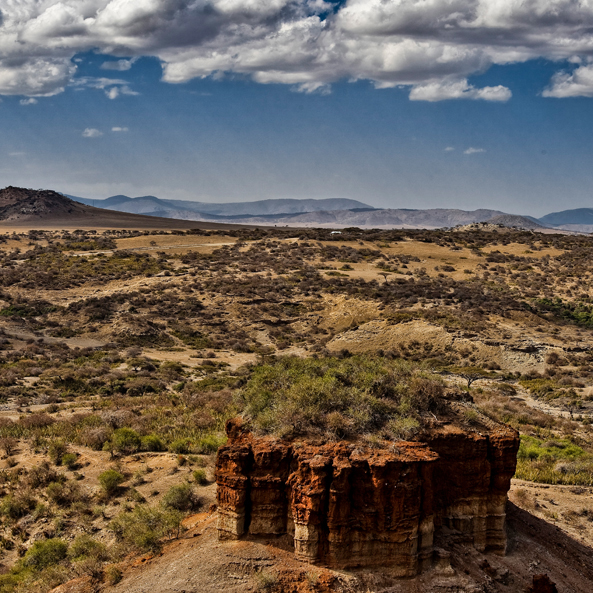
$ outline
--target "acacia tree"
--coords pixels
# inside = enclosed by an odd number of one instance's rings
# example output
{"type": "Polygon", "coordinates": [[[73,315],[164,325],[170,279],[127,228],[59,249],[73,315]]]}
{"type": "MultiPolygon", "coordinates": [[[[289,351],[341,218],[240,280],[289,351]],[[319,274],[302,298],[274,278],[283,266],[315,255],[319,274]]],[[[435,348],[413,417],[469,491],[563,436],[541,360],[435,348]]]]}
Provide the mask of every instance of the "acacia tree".
{"type": "Polygon", "coordinates": [[[475,381],[487,379],[492,378],[493,374],[485,370],[480,367],[455,367],[449,370],[451,373],[460,377],[466,380],[468,389],[470,389],[472,385],[475,381]]]}

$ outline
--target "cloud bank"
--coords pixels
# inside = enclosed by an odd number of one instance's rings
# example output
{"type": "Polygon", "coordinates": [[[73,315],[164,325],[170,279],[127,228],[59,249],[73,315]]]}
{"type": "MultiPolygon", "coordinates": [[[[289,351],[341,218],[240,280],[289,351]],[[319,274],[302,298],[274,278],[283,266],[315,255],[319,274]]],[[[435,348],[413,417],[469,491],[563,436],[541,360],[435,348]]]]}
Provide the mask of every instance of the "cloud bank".
{"type": "MultiPolygon", "coordinates": [[[[77,65],[71,60],[77,53],[93,50],[112,57],[101,66],[112,71],[128,71],[139,56],[154,56],[162,62],[164,82],[182,83],[194,78],[231,73],[249,76],[256,82],[289,84],[304,92],[325,91],[337,80],[371,80],[377,88],[409,86],[411,99],[426,101],[457,99],[508,101],[512,92],[503,86],[477,88],[467,83],[468,76],[486,71],[492,64],[509,64],[542,57],[553,60],[582,60],[573,72],[558,72],[543,95],[551,97],[593,96],[593,67],[588,61],[593,54],[593,0],[349,0],[342,2],[319,0],[9,0],[0,5],[0,95],[48,96],[61,92],[74,78],[77,65]]],[[[110,98],[134,92],[121,82],[104,90],[110,98]]]]}

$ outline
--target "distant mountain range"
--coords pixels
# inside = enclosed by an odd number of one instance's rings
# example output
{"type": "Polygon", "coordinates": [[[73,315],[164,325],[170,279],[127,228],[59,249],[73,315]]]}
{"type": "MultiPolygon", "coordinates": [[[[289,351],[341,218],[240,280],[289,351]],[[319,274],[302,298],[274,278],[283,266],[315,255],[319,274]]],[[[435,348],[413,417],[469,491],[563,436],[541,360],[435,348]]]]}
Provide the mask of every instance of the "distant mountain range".
{"type": "Polygon", "coordinates": [[[548,226],[534,218],[508,214],[498,210],[484,209],[469,211],[442,208],[434,209],[378,209],[359,201],[348,199],[275,199],[246,202],[217,204],[202,202],[161,199],[155,196],[129,197],[121,194],[102,200],[93,200],[69,196],[73,199],[92,206],[118,211],[186,220],[231,222],[243,224],[270,225],[304,227],[326,227],[331,228],[353,226],[364,228],[436,228],[451,227],[495,220],[494,224],[532,229],[548,226]]]}
{"type": "Polygon", "coordinates": [[[589,232],[593,232],[593,208],[578,208],[551,213],[540,218],[539,221],[546,226],[568,230],[591,233],[589,232]]]}
{"type": "Polygon", "coordinates": [[[246,202],[224,203],[208,203],[202,202],[161,199],[152,195],[133,198],[123,195],[116,195],[103,200],[94,200],[72,196],[67,196],[74,200],[95,207],[131,213],[190,220],[208,220],[240,218],[258,216],[263,217],[276,216],[286,216],[311,212],[341,210],[373,210],[374,208],[356,200],[338,198],[334,199],[274,199],[246,202]]]}

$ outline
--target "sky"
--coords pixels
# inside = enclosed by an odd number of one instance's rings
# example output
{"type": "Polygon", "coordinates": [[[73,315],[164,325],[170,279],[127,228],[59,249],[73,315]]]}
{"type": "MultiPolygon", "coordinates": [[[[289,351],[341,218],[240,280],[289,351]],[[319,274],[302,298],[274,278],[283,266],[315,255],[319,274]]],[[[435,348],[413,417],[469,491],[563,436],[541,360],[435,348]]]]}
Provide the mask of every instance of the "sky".
{"type": "Polygon", "coordinates": [[[593,206],[593,0],[289,0],[0,0],[0,188],[9,185],[52,189],[73,195],[98,199],[117,194],[218,202],[281,198],[352,198],[377,207],[406,208],[488,208],[536,216],[563,209],[593,206]]]}

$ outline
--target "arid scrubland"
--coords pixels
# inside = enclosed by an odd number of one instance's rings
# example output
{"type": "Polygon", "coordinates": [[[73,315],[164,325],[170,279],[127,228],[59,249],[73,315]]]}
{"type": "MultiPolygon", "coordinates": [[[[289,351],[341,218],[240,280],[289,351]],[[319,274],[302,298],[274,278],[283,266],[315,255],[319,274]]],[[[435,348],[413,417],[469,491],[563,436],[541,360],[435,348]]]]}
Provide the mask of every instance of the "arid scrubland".
{"type": "Polygon", "coordinates": [[[153,553],[183,532],[187,514],[208,511],[214,502],[214,454],[225,441],[224,424],[240,414],[261,434],[305,435],[328,442],[362,438],[368,445],[414,438],[424,419],[438,413],[436,400],[447,390],[457,392],[465,425],[471,431],[484,416],[510,424],[521,432],[516,481],[510,498],[520,507],[593,546],[593,428],[593,238],[502,229],[498,231],[401,231],[245,229],[222,234],[206,231],[33,231],[0,235],[0,448],[2,453],[0,517],[0,591],[46,591],[76,576],[86,576],[98,587],[117,584],[134,555],[153,553]],[[554,505],[537,496],[554,490],[554,505]]]}

